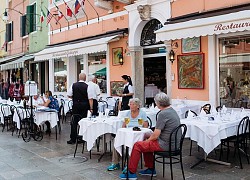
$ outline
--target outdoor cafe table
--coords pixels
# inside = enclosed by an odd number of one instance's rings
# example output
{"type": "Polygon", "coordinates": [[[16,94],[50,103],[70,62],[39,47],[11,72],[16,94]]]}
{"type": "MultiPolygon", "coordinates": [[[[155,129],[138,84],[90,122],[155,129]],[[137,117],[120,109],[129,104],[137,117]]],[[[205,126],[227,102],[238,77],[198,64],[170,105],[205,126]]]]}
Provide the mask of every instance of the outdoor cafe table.
{"type": "Polygon", "coordinates": [[[207,119],[213,115],[201,116],[188,119],[181,119],[181,123],[186,125],[187,126],[187,130],[186,137],[192,139],[190,140],[196,141],[199,146],[202,147],[205,153],[205,157],[203,160],[211,161],[217,163],[226,165],[230,165],[230,163],[223,162],[208,158],[207,157],[208,154],[221,143],[221,139],[225,139],[226,138],[237,134],[237,128],[240,121],[245,115],[249,115],[249,111],[244,115],[239,115],[238,113],[238,117],[233,118],[231,118],[229,112],[227,117],[221,118],[216,119],[212,121],[207,119]]]}
{"type": "MultiPolygon", "coordinates": [[[[37,108],[37,111],[34,111],[34,121],[37,125],[41,125],[42,124],[46,121],[49,121],[52,129],[54,127],[57,125],[57,121],[59,121],[58,114],[57,112],[53,112],[43,111],[40,109],[45,109],[45,108],[37,108]]],[[[13,121],[17,123],[17,128],[20,129],[20,121],[17,113],[16,111],[14,112],[13,121]]],[[[27,116],[26,112],[22,117],[24,118],[28,117],[27,116]]],[[[49,108],[46,108],[46,110],[47,109],[49,108]]]]}
{"type": "MultiPolygon", "coordinates": [[[[128,166],[128,155],[131,155],[132,149],[135,143],[139,141],[143,141],[145,138],[150,136],[153,132],[151,129],[145,128],[141,128],[140,127],[141,131],[133,131],[133,128],[121,128],[117,131],[114,143],[114,147],[116,150],[120,155],[123,156],[123,146],[127,147],[126,148],[125,158],[127,159],[127,168],[128,166]]],[[[125,159],[122,156],[122,168],[123,168],[123,159],[125,159]]]]}
{"type": "Polygon", "coordinates": [[[122,127],[123,121],[124,120],[117,117],[101,117],[99,116],[95,118],[84,118],[80,120],[78,124],[79,124],[80,128],[79,129],[79,135],[82,136],[82,139],[87,142],[87,150],[90,151],[93,147],[97,138],[101,136],[103,136],[102,141],[102,154],[98,161],[100,160],[105,153],[106,152],[105,145],[105,134],[109,133],[116,134],[117,130],[122,127]]]}

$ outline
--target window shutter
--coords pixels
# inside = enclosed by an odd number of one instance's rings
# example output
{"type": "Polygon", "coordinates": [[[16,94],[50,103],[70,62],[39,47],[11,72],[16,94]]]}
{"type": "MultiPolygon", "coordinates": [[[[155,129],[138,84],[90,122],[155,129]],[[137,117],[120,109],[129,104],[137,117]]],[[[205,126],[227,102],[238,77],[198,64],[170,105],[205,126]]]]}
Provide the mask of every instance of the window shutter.
{"type": "Polygon", "coordinates": [[[24,15],[20,17],[20,36],[22,37],[26,35],[27,35],[26,24],[27,26],[26,21],[26,15],[24,15]]]}
{"type": "Polygon", "coordinates": [[[14,37],[14,26],[13,28],[14,25],[13,20],[10,24],[10,31],[11,37],[11,41],[13,41],[14,37]]]}
{"type": "Polygon", "coordinates": [[[27,6],[26,10],[27,14],[26,16],[27,18],[26,17],[27,21],[27,32],[28,34],[32,32],[33,32],[33,26],[34,22],[33,19],[34,21],[33,14],[33,9],[34,9],[33,5],[29,5],[31,6],[27,6]]]}
{"type": "Polygon", "coordinates": [[[8,23],[6,25],[6,41],[9,42],[11,41],[11,25],[12,24],[8,23]]]}

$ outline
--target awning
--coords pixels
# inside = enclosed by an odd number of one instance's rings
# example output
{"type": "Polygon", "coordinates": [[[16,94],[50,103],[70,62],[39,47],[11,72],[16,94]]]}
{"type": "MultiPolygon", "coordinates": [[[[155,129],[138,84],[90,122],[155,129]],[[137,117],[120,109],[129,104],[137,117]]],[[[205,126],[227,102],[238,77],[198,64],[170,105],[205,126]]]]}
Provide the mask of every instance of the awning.
{"type": "Polygon", "coordinates": [[[35,54],[35,61],[41,61],[45,60],[52,59],[67,57],[80,55],[84,54],[100,52],[105,51],[107,51],[107,43],[112,40],[120,36],[116,35],[115,35],[113,36],[105,37],[98,39],[86,41],[80,42],[82,43],[69,44],[55,47],[47,48],[35,54]]]}
{"type": "Polygon", "coordinates": [[[103,68],[95,72],[94,75],[98,75],[102,76],[106,75],[106,68],[107,67],[103,68]]]}
{"type": "Polygon", "coordinates": [[[22,68],[24,67],[24,63],[26,60],[30,60],[30,59],[34,58],[34,55],[26,55],[14,61],[1,65],[1,70],[5,70],[12,69],[22,68]]]}
{"type": "Polygon", "coordinates": [[[8,62],[15,59],[19,58],[25,54],[23,52],[22,54],[12,55],[13,56],[8,56],[1,58],[0,57],[0,62],[1,64],[5,62],[8,62]]]}
{"type": "Polygon", "coordinates": [[[155,30],[157,42],[158,41],[162,41],[179,39],[191,37],[195,37],[211,35],[218,34],[224,34],[232,32],[250,31],[250,10],[245,10],[239,12],[231,13],[223,15],[210,17],[206,18],[197,19],[179,23],[166,25],[162,28],[156,31],[155,30]]]}

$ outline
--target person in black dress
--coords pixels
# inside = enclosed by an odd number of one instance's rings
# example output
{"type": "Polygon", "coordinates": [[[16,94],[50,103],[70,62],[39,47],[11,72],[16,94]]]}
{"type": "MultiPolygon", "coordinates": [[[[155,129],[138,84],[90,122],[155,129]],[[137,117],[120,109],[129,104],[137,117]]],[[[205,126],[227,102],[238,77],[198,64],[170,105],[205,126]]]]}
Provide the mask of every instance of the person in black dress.
{"type": "Polygon", "coordinates": [[[133,98],[134,92],[133,86],[132,84],[131,77],[127,75],[123,75],[122,77],[121,75],[124,85],[123,93],[118,95],[121,97],[122,97],[121,111],[122,110],[128,110],[130,109],[128,103],[129,105],[129,99],[133,98]]]}

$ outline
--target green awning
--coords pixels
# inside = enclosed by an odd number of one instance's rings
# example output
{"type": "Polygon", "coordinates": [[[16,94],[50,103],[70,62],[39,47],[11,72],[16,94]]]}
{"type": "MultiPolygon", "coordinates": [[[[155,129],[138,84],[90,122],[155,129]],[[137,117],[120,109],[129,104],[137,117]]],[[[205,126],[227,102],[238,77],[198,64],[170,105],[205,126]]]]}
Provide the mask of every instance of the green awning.
{"type": "Polygon", "coordinates": [[[95,72],[94,75],[96,75],[105,76],[106,74],[106,68],[107,67],[103,68],[95,72]]]}

